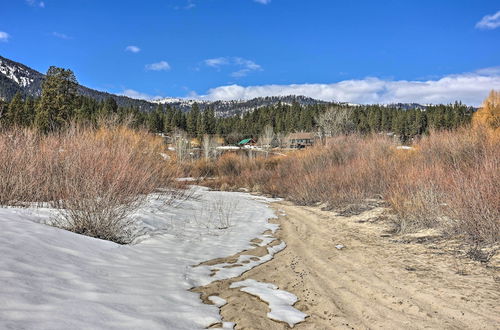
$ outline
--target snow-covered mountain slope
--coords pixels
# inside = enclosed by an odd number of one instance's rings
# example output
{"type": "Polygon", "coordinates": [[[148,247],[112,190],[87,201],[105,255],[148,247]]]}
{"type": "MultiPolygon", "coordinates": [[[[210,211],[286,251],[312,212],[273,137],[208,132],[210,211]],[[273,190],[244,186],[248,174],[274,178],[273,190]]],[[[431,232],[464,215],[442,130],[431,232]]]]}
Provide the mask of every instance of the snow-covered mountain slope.
{"type": "Polygon", "coordinates": [[[0,56],[0,99],[10,99],[15,93],[20,92],[27,95],[37,96],[40,95],[41,85],[43,79],[43,75],[36,71],[24,65],[7,59],[0,56]]]}
{"type": "MultiPolygon", "coordinates": [[[[18,92],[25,96],[30,96],[35,97],[40,96],[43,82],[45,78],[45,75],[25,65],[0,56],[0,99],[8,101],[18,92]]],[[[155,104],[144,100],[133,99],[125,96],[121,96],[95,90],[79,85],[78,88],[78,93],[101,101],[107,98],[113,98],[119,106],[133,106],[145,111],[149,111],[155,108],[155,104]]]]}
{"type": "Polygon", "coordinates": [[[12,66],[4,60],[0,59],[0,73],[4,74],[8,78],[12,80],[17,83],[21,87],[28,87],[34,80],[29,70],[20,66],[12,66]]]}
{"type": "Polygon", "coordinates": [[[165,98],[151,101],[160,104],[166,104],[180,109],[186,111],[190,109],[194,103],[197,103],[201,110],[203,110],[208,107],[213,108],[216,114],[220,116],[230,116],[247,112],[252,111],[260,107],[269,106],[280,104],[287,105],[298,104],[302,106],[314,104],[325,104],[326,102],[303,96],[290,95],[288,96],[280,96],[260,97],[248,100],[218,100],[214,101],[174,98],[165,98]]]}

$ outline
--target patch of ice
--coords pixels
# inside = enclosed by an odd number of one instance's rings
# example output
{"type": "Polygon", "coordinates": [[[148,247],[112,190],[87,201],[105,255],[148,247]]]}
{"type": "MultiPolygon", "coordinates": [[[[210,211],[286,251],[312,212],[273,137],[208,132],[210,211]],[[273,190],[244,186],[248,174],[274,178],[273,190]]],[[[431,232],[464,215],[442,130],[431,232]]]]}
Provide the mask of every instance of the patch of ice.
{"type": "Polygon", "coordinates": [[[236,324],[237,323],[231,322],[222,322],[222,327],[220,328],[210,328],[212,329],[219,330],[234,329],[234,328],[236,324]]]}
{"type": "Polygon", "coordinates": [[[240,147],[236,146],[219,146],[215,148],[218,150],[237,150],[241,149],[240,147]]]}
{"type": "Polygon", "coordinates": [[[248,279],[230,284],[230,288],[242,288],[239,290],[258,297],[264,301],[267,302],[271,311],[266,315],[271,319],[284,322],[288,324],[291,327],[298,323],[303,322],[308,315],[292,307],[298,300],[296,296],[284,290],[279,290],[276,285],[269,283],[259,282],[252,279],[248,279]]]}
{"type": "Polygon", "coordinates": [[[192,182],[197,180],[196,178],[190,177],[186,177],[182,178],[177,178],[177,181],[180,182],[192,182]]]}
{"type": "Polygon", "coordinates": [[[216,296],[209,296],[208,298],[215,306],[220,307],[221,307],[227,304],[227,301],[224,299],[220,297],[216,296]]]}
{"type": "Polygon", "coordinates": [[[262,241],[259,244],[258,242],[258,246],[266,246],[270,244],[272,242],[276,240],[277,239],[270,235],[264,235],[261,238],[262,241]]]}
{"type": "Polygon", "coordinates": [[[193,285],[194,287],[207,285],[212,282],[218,280],[223,280],[237,277],[249,270],[272,259],[274,255],[286,248],[286,243],[284,242],[279,243],[281,244],[266,248],[269,253],[261,257],[257,257],[252,255],[241,255],[238,259],[236,263],[224,263],[213,265],[204,265],[193,267],[193,271],[189,274],[188,279],[193,285]]]}
{"type": "Polygon", "coordinates": [[[268,223],[265,225],[266,229],[271,230],[272,234],[274,234],[279,228],[279,224],[268,223]]]}

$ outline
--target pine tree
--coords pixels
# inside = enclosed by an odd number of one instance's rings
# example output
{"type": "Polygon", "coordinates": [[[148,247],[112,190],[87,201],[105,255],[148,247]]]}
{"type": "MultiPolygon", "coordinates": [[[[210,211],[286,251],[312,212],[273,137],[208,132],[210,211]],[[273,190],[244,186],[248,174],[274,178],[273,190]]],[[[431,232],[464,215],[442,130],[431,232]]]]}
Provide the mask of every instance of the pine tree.
{"type": "Polygon", "coordinates": [[[6,102],[1,99],[0,100],[0,124],[6,124],[7,119],[7,115],[8,105],[6,102]]]}
{"type": "Polygon", "coordinates": [[[101,114],[106,117],[110,116],[111,115],[117,114],[118,110],[118,106],[116,100],[113,98],[111,97],[107,97],[103,103],[101,110],[101,114]]]}
{"type": "Polygon", "coordinates": [[[148,119],[148,127],[150,132],[157,133],[161,133],[163,130],[164,125],[163,120],[164,113],[163,112],[163,105],[159,104],[156,109],[156,110],[149,114],[148,119]]]}
{"type": "Polygon", "coordinates": [[[32,125],[34,120],[35,114],[35,103],[32,97],[28,96],[24,104],[23,114],[22,125],[28,127],[32,125]]]}
{"type": "Polygon", "coordinates": [[[425,133],[427,130],[427,122],[426,113],[420,110],[416,110],[415,119],[412,125],[412,132],[413,136],[417,135],[421,135],[425,133]]]}
{"type": "Polygon", "coordinates": [[[216,121],[215,114],[213,108],[209,107],[211,108],[206,109],[203,114],[205,128],[204,126],[205,132],[203,133],[212,135],[216,133],[216,121]]]}
{"type": "Polygon", "coordinates": [[[174,115],[174,112],[171,106],[167,104],[166,109],[164,115],[163,122],[164,128],[163,126],[163,131],[169,133],[173,131],[174,127],[170,126],[172,125],[172,119],[174,115]]]}
{"type": "Polygon", "coordinates": [[[69,121],[73,114],[76,96],[77,81],[72,70],[59,68],[51,66],[48,71],[42,86],[42,93],[41,98],[36,110],[34,123],[36,128],[43,132],[47,132],[61,128],[65,123],[69,121]]]}
{"type": "Polygon", "coordinates": [[[10,125],[21,126],[23,123],[24,103],[23,102],[22,96],[20,92],[17,92],[11,101],[8,107],[7,114],[7,123],[10,125]]]}
{"type": "Polygon", "coordinates": [[[199,107],[197,103],[194,103],[192,107],[187,116],[187,123],[186,121],[187,129],[187,133],[192,136],[196,135],[198,130],[197,129],[198,119],[200,115],[199,107]]]}

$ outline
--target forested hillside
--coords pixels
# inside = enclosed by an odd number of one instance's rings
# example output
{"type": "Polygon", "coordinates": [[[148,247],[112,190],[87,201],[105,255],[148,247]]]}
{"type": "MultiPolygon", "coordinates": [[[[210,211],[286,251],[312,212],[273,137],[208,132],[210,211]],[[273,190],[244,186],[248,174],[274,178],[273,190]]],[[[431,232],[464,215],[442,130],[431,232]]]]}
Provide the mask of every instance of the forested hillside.
{"type": "MultiPolygon", "coordinates": [[[[343,115],[342,133],[357,133],[364,134],[382,132],[395,133],[403,142],[413,137],[428,133],[430,129],[441,130],[453,129],[469,123],[474,108],[458,103],[448,105],[416,106],[408,107],[404,105],[352,105],[337,103],[312,103],[312,99],[295,97],[291,104],[283,102],[267,105],[253,104],[256,109],[237,112],[229,116],[217,113],[215,104],[203,103],[203,110],[198,103],[192,103],[188,110],[169,104],[151,104],[146,102],[151,111],[145,111],[140,102],[124,106],[118,103],[116,97],[92,97],[81,93],[82,87],[71,70],[51,67],[44,79],[40,79],[42,89],[39,96],[33,96],[28,93],[18,90],[10,102],[0,101],[0,122],[5,126],[34,126],[43,131],[58,129],[73,121],[97,126],[100,120],[111,116],[120,121],[126,121],[134,127],[147,127],[151,132],[168,134],[176,130],[182,130],[192,137],[201,137],[206,134],[223,136],[227,143],[234,143],[244,137],[258,137],[263,131],[265,127],[270,125],[276,133],[284,135],[294,132],[316,132],[322,128],[324,123],[333,120],[332,116],[343,115]],[[297,100],[301,100],[309,104],[300,104],[297,100]]],[[[18,86],[33,84],[37,78],[27,74],[18,86]]],[[[333,132],[322,132],[327,135],[333,135],[333,132]]]]}

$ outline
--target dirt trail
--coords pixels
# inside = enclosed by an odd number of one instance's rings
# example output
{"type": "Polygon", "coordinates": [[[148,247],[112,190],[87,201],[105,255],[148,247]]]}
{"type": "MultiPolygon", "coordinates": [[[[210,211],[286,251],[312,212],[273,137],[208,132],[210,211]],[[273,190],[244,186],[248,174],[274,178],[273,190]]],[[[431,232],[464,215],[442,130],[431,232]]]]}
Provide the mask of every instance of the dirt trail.
{"type": "Polygon", "coordinates": [[[380,222],[371,222],[380,216],[384,210],[377,208],[355,216],[343,217],[315,208],[295,206],[287,202],[273,203],[276,209],[283,210],[286,214],[275,221],[282,226],[275,236],[287,243],[287,248],[270,261],[247,272],[238,278],[216,282],[193,291],[201,292],[204,300],[211,295],[217,295],[227,300],[228,304],[221,308],[222,319],[238,323],[235,329],[287,329],[288,325],[270,320],[265,316],[269,310],[267,304],[248,294],[229,288],[230,283],[249,278],[278,285],[280,289],[294,293],[300,299],[294,307],[310,315],[306,321],[294,327],[298,329],[500,329],[500,284],[494,279],[499,273],[468,261],[458,263],[455,258],[430,244],[408,243],[398,243],[386,234],[387,226],[380,222]],[[468,275],[457,275],[457,269],[468,269],[468,275]],[[336,249],[337,244],[345,245],[343,249],[336,249]]]}

